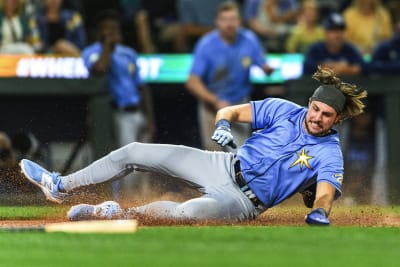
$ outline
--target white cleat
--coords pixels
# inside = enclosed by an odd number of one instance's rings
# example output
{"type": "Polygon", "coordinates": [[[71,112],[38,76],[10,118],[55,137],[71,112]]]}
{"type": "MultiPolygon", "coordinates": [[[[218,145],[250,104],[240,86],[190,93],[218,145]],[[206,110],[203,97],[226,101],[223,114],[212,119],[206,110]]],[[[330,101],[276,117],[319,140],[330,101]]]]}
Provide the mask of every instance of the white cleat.
{"type": "Polygon", "coordinates": [[[67,214],[67,218],[72,221],[89,220],[98,220],[115,219],[119,218],[123,215],[123,211],[118,203],[114,201],[107,201],[97,205],[81,204],[71,207],[67,214]]]}

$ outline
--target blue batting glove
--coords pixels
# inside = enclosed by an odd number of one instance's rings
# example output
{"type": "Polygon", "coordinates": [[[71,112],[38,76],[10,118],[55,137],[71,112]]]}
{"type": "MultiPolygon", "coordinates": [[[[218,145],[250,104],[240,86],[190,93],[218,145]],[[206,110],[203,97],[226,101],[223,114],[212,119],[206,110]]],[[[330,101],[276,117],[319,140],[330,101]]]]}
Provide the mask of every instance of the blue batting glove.
{"type": "Polygon", "coordinates": [[[305,220],[306,223],[310,225],[326,226],[330,225],[330,222],[327,216],[327,215],[326,211],[322,208],[316,208],[306,215],[305,220]]]}
{"type": "Polygon", "coordinates": [[[216,124],[216,128],[211,138],[213,140],[223,147],[227,145],[232,146],[230,147],[235,148],[237,147],[233,140],[233,136],[231,133],[230,122],[224,119],[220,119],[216,124]]]}

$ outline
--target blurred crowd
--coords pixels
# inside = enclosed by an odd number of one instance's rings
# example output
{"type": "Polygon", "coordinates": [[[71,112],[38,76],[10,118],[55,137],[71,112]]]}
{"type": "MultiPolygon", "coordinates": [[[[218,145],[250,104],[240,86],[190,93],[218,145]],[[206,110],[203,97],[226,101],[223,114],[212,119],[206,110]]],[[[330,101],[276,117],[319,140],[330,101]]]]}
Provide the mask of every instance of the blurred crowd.
{"type": "MultiPolygon", "coordinates": [[[[77,56],[84,47],[95,40],[95,16],[104,9],[116,9],[121,18],[124,43],[140,53],[154,53],[158,52],[173,53],[192,52],[195,44],[200,37],[214,28],[217,6],[225,0],[208,0],[204,1],[186,0],[119,0],[114,1],[74,0],[0,0],[0,24],[1,53],[50,53],[77,56]]],[[[318,0],[237,0],[242,17],[242,25],[256,33],[266,50],[271,53],[305,53],[311,44],[324,40],[324,20],[329,14],[337,13],[342,15],[346,24],[344,31],[345,40],[351,43],[364,55],[370,55],[378,45],[394,37],[400,15],[399,0],[340,0],[336,1],[318,0]]]]}
{"type": "MultiPolygon", "coordinates": [[[[0,54],[51,54],[76,57],[81,55],[92,75],[108,73],[110,91],[113,98],[112,104],[119,146],[138,140],[145,135],[137,132],[139,128],[147,134],[146,140],[151,141],[154,129],[151,101],[145,94],[144,85],[137,76],[137,53],[193,53],[195,60],[186,88],[199,100],[199,113],[200,129],[211,126],[215,110],[229,104],[235,104],[248,101],[250,95],[242,95],[237,99],[228,101],[235,93],[221,100],[217,91],[219,86],[208,81],[209,71],[202,59],[207,51],[217,51],[217,45],[203,51],[205,36],[214,42],[209,34],[216,29],[229,41],[229,25],[236,25],[235,17],[218,17],[218,7],[226,0],[113,0],[0,0],[0,54]],[[109,68],[126,71],[107,72],[109,68]],[[136,125],[132,131],[127,125],[136,125]]],[[[254,50],[269,53],[300,53],[304,55],[304,74],[313,74],[319,65],[331,68],[339,75],[357,75],[375,73],[400,73],[400,0],[237,0],[242,27],[255,36],[261,47],[254,50]]],[[[376,191],[376,203],[384,203],[384,183],[378,181],[374,176],[381,176],[384,169],[384,126],[379,105],[370,105],[365,114],[344,125],[342,139],[346,172],[350,182],[347,186],[353,193],[355,203],[370,203],[372,186],[383,188],[380,192],[376,191]]],[[[18,156],[7,149],[0,150],[0,159],[4,162],[9,161],[15,164],[18,156]]],[[[268,74],[274,71],[260,61],[259,65],[268,74]]],[[[255,57],[238,63],[247,65],[259,59],[255,57]]],[[[216,70],[216,75],[227,76],[226,70],[216,70]]],[[[10,140],[2,136],[4,144],[10,147],[10,140]]],[[[34,146],[33,139],[27,133],[25,137],[34,146]]],[[[205,134],[205,140],[209,140],[209,134],[205,134]]],[[[239,50],[231,54],[238,56],[239,50]]],[[[375,98],[370,103],[378,103],[375,98]]],[[[242,88],[248,86],[245,82],[242,88]]],[[[116,191],[120,185],[115,185],[116,191]]]]}

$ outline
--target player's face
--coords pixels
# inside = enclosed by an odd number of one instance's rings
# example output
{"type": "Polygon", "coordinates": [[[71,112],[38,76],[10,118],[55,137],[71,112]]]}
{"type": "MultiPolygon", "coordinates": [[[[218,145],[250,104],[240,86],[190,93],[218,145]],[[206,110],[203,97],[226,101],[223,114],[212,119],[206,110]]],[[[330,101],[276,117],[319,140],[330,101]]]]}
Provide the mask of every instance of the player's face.
{"type": "Polygon", "coordinates": [[[326,30],[325,33],[325,39],[328,46],[333,47],[338,49],[339,48],[343,45],[344,41],[344,30],[340,29],[334,29],[330,30],[326,30]]]}
{"type": "Polygon", "coordinates": [[[235,39],[237,31],[240,26],[240,17],[237,11],[235,10],[227,10],[219,13],[216,20],[216,24],[218,29],[220,33],[223,38],[232,40],[235,39]]]}
{"type": "Polygon", "coordinates": [[[121,41],[121,35],[119,25],[120,27],[119,23],[113,20],[108,20],[106,19],[99,24],[98,31],[98,37],[100,40],[104,40],[104,38],[111,38],[116,41],[121,41]]]}
{"type": "Polygon", "coordinates": [[[318,101],[312,101],[309,103],[309,107],[304,123],[305,128],[308,133],[315,136],[321,136],[327,134],[333,126],[340,118],[334,109],[330,106],[322,102],[318,101]]]}

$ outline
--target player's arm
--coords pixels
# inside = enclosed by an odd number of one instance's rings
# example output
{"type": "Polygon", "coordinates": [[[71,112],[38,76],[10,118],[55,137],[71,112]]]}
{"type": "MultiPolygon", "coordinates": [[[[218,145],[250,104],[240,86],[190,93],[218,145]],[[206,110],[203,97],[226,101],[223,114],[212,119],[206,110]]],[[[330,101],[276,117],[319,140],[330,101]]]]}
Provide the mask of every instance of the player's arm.
{"type": "Polygon", "coordinates": [[[328,216],[330,213],[334,199],[336,191],[336,188],[329,183],[327,182],[320,182],[317,184],[316,197],[313,207],[314,209],[319,208],[323,208],[326,212],[328,216]]]}
{"type": "Polygon", "coordinates": [[[318,182],[316,192],[316,197],[314,202],[313,209],[310,213],[307,214],[305,220],[307,224],[314,225],[329,225],[330,223],[328,217],[331,210],[334,199],[336,192],[336,188],[328,182],[318,182]]]}
{"type": "Polygon", "coordinates": [[[111,57],[115,46],[118,42],[119,38],[117,34],[115,33],[106,33],[108,34],[103,34],[102,45],[102,52],[99,57],[99,58],[96,63],[95,63],[91,69],[91,73],[94,74],[103,74],[109,70],[111,63],[111,57]]]}
{"type": "Polygon", "coordinates": [[[192,74],[191,73],[188,80],[186,83],[186,88],[196,97],[200,100],[204,102],[214,109],[217,110],[224,107],[228,106],[230,103],[227,102],[222,100],[218,99],[217,95],[208,90],[201,78],[196,75],[192,74]]]}
{"type": "Polygon", "coordinates": [[[218,110],[216,117],[215,124],[215,130],[213,136],[210,138],[215,141],[222,146],[229,145],[233,148],[236,148],[236,144],[235,144],[233,136],[231,133],[231,122],[251,122],[252,118],[252,113],[250,104],[241,104],[239,105],[229,106],[218,110]]]}
{"type": "Polygon", "coordinates": [[[248,103],[244,104],[236,105],[226,107],[218,110],[216,117],[215,123],[222,119],[226,120],[232,123],[233,122],[251,123],[252,121],[252,114],[251,105],[248,103]]]}

